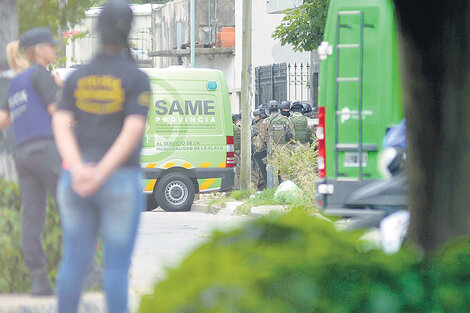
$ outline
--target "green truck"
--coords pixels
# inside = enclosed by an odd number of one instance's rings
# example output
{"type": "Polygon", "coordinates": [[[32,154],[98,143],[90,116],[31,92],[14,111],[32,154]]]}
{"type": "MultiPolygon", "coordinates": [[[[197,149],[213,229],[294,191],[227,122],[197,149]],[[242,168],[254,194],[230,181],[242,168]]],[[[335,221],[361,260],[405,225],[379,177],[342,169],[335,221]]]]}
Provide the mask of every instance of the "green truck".
{"type": "Polygon", "coordinates": [[[234,143],[230,101],[227,83],[223,71],[208,69],[192,69],[177,67],[163,69],[144,69],[150,79],[152,91],[152,103],[149,109],[148,119],[144,136],[141,160],[144,176],[144,192],[149,194],[150,205],[158,206],[169,211],[185,211],[190,209],[194,199],[195,193],[204,192],[224,191],[232,189],[234,182],[234,143]]]}
{"type": "Polygon", "coordinates": [[[319,124],[317,128],[319,180],[317,184],[317,206],[326,213],[334,215],[354,215],[354,211],[344,207],[345,201],[354,190],[381,178],[378,168],[378,156],[382,148],[382,141],[388,129],[399,122],[403,117],[403,110],[396,21],[392,0],[331,0],[329,8],[323,43],[319,47],[318,52],[322,60],[319,81],[319,124]]]}

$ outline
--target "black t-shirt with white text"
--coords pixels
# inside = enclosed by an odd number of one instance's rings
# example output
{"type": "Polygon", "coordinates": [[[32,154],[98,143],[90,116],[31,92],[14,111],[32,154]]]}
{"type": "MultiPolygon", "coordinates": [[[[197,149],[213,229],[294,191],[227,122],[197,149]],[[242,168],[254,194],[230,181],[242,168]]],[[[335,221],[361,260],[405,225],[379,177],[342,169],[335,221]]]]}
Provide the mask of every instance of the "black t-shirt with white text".
{"type": "MultiPolygon", "coordinates": [[[[76,121],[74,130],[82,156],[83,161],[96,163],[105,155],[121,131],[125,118],[130,115],[141,115],[146,117],[151,99],[149,79],[145,73],[138,69],[136,63],[129,58],[118,55],[111,55],[103,54],[97,56],[87,65],[80,68],[71,74],[65,83],[58,109],[72,111],[76,121]]],[[[127,161],[122,165],[129,167],[140,166],[140,159],[141,141],[127,161]]]]}

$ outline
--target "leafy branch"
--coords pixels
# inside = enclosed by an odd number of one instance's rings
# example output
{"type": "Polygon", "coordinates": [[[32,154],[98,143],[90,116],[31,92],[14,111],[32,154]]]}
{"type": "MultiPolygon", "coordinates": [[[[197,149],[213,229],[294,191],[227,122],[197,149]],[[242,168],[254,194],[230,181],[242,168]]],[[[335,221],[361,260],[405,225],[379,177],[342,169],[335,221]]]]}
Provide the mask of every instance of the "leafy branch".
{"type": "Polygon", "coordinates": [[[328,9],[329,0],[304,0],[304,4],[297,8],[286,10],[282,13],[286,14],[281,23],[275,30],[272,35],[272,37],[280,40],[282,45],[291,44],[294,51],[311,51],[316,49],[322,41],[328,9]]]}

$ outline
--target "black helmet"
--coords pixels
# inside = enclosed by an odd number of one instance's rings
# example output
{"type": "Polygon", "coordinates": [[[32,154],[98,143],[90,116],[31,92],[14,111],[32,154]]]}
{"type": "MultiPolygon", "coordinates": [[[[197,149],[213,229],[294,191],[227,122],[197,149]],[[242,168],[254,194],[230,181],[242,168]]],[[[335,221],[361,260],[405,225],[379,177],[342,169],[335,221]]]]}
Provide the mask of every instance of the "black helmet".
{"type": "Polygon", "coordinates": [[[312,108],[310,104],[305,102],[303,105],[303,114],[307,114],[311,112],[312,112],[312,108]]]}
{"type": "Polygon", "coordinates": [[[275,100],[270,100],[268,104],[268,108],[269,112],[275,112],[279,110],[279,105],[277,101],[275,100]]]}
{"type": "Polygon", "coordinates": [[[265,103],[263,104],[261,104],[258,109],[260,110],[260,116],[262,119],[266,118],[268,114],[267,109],[267,104],[265,103]]]}
{"type": "Polygon", "coordinates": [[[280,112],[283,116],[288,117],[289,117],[291,113],[290,112],[290,102],[285,100],[286,101],[282,101],[280,107],[281,111],[280,112]]]}
{"type": "Polygon", "coordinates": [[[252,114],[254,115],[252,116],[260,116],[261,115],[261,111],[259,109],[255,109],[252,114]]]}
{"type": "Polygon", "coordinates": [[[289,101],[285,100],[281,102],[280,108],[281,110],[286,109],[291,109],[291,105],[289,101]]]}
{"type": "Polygon", "coordinates": [[[241,113],[237,114],[233,114],[232,112],[232,121],[235,123],[239,120],[241,119],[241,113]]]}
{"type": "Polygon", "coordinates": [[[108,0],[105,4],[99,15],[97,25],[97,30],[103,43],[106,44],[122,46],[128,46],[128,40],[133,18],[133,13],[126,1],[122,0],[113,0],[115,1],[108,0]]]}
{"type": "Polygon", "coordinates": [[[302,113],[304,109],[304,107],[300,101],[296,100],[292,102],[291,109],[294,112],[300,112],[302,113]]]}

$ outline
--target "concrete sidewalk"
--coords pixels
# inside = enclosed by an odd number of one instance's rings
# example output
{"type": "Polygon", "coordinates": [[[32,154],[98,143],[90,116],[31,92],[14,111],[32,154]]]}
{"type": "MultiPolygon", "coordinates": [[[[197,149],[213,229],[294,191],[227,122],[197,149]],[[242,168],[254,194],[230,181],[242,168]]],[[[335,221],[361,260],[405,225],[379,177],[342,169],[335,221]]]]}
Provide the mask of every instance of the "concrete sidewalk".
{"type": "MultiPolygon", "coordinates": [[[[0,313],[57,313],[57,299],[55,296],[39,297],[33,297],[27,294],[0,294],[0,313]]],[[[83,295],[79,313],[105,313],[104,297],[102,293],[96,292],[92,293],[87,293],[83,295]]]]}

